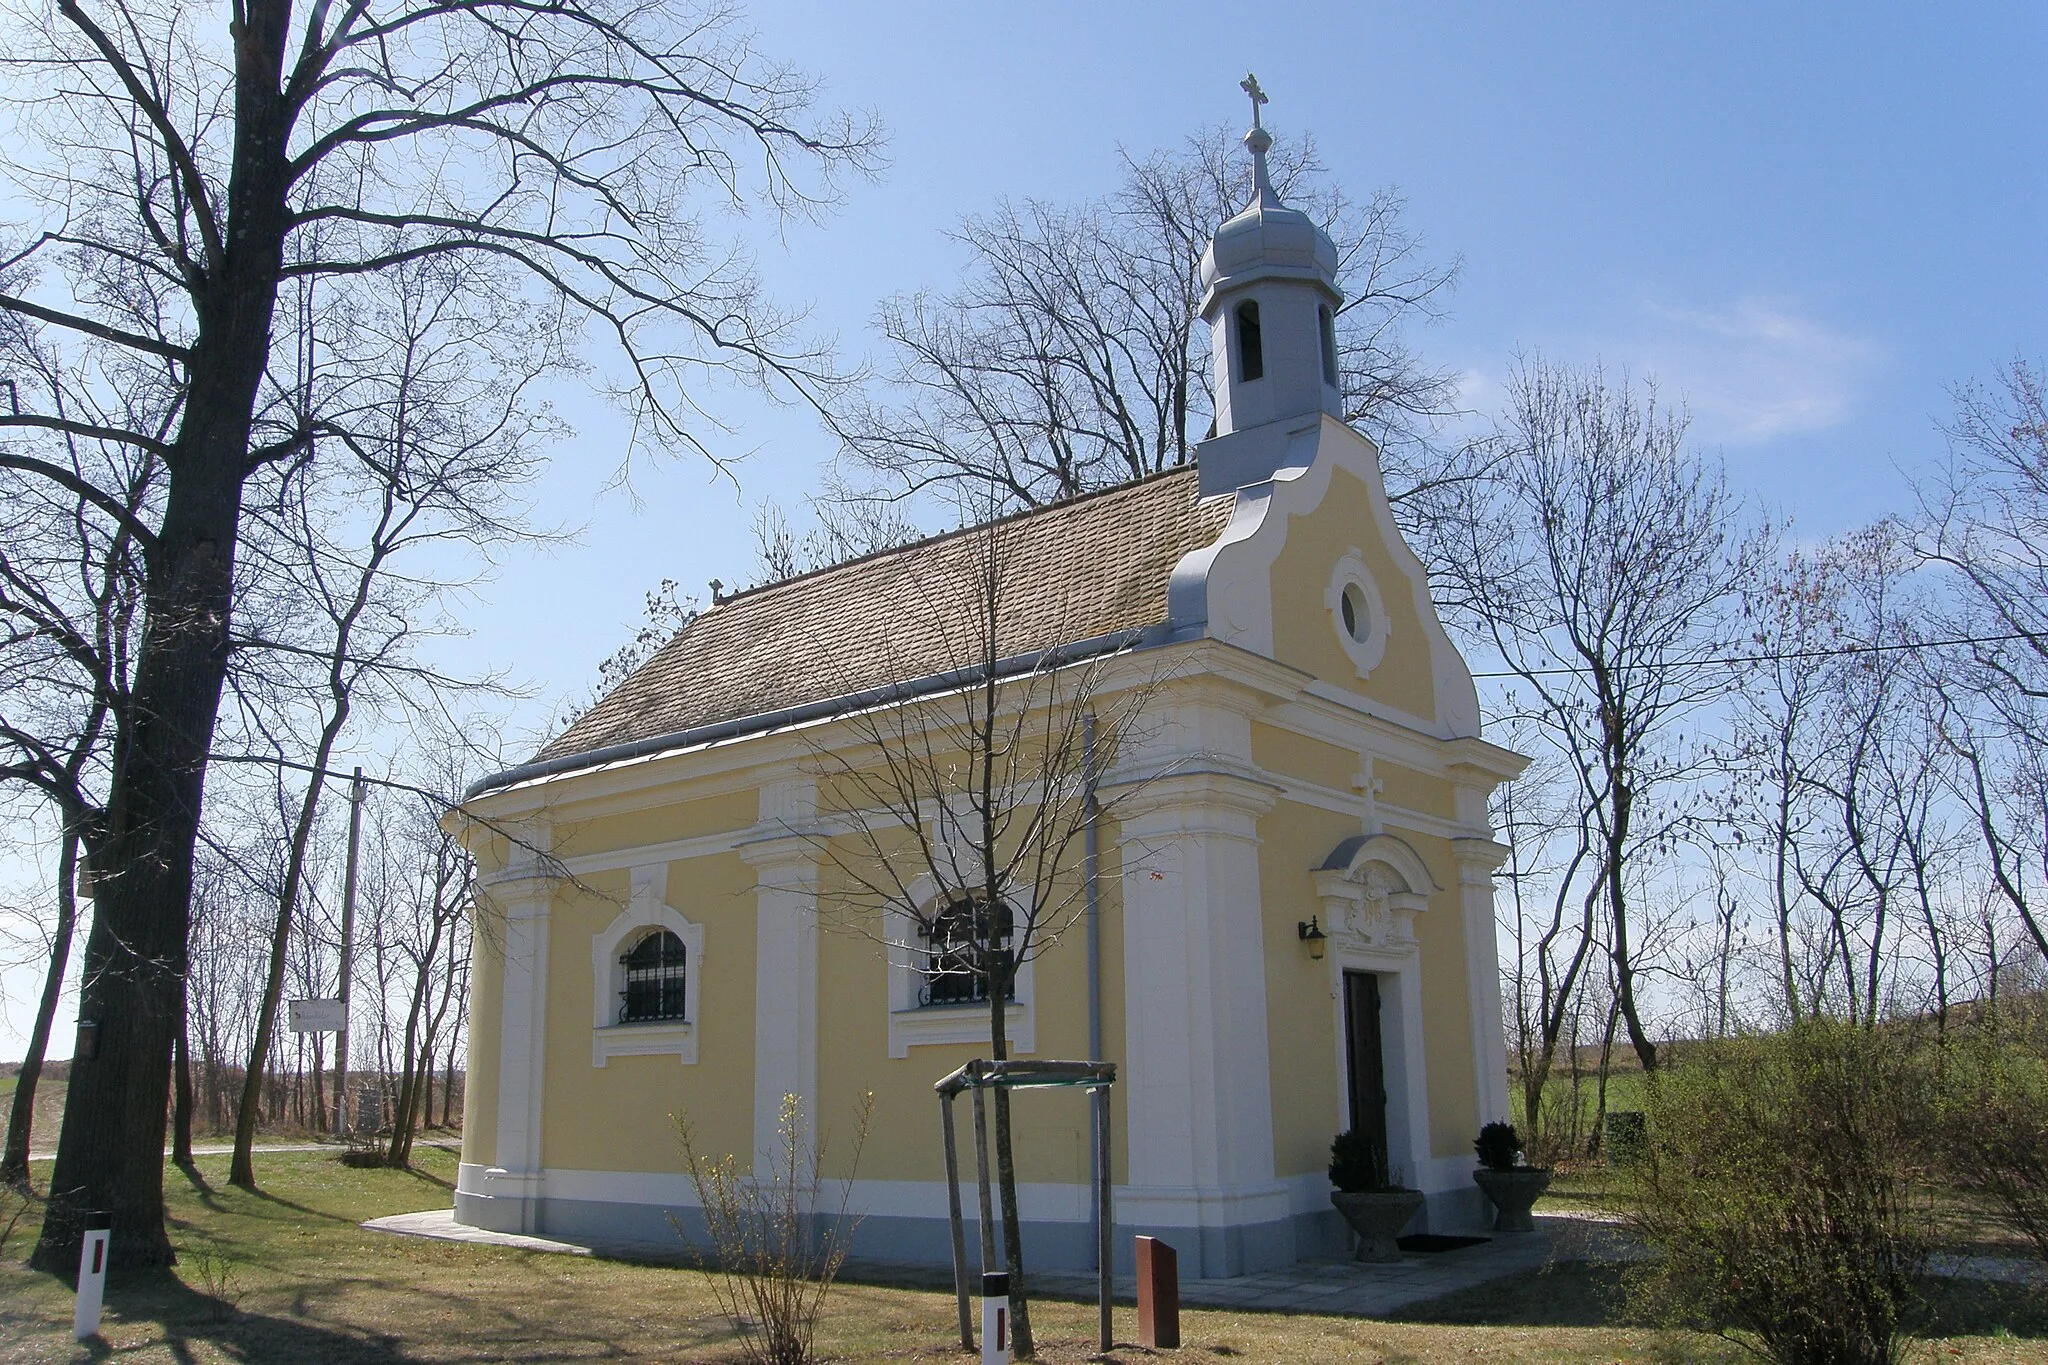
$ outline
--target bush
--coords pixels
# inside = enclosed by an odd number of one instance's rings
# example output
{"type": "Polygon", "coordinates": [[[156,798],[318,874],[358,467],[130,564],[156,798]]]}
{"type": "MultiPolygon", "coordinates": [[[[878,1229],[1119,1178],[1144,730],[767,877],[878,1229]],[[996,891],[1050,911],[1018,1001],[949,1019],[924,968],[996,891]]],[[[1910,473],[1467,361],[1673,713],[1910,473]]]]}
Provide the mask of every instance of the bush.
{"type": "Polygon", "coordinates": [[[2048,1054],[2039,1041],[2002,1033],[1992,1020],[1961,1038],[1952,1055],[1939,1130],[1948,1178],[1959,1187],[1984,1197],[1999,1209],[2005,1221],[2030,1239],[2043,1259],[2048,1259],[2048,1054]]]}
{"type": "Polygon", "coordinates": [[[1481,1164],[1488,1169],[1506,1171],[1515,1169],[1523,1151],[1523,1143],[1515,1127],[1505,1122],[1497,1121],[1483,1125],[1474,1144],[1475,1152],[1481,1164]]]}
{"type": "Polygon", "coordinates": [[[1394,1188],[1389,1171],[1387,1147],[1382,1136],[1359,1129],[1353,1129],[1340,1134],[1332,1142],[1328,1177],[1338,1191],[1344,1193],[1374,1192],[1394,1188]]]}
{"type": "Polygon", "coordinates": [[[1817,1020],[1781,1034],[1698,1048],[1679,1069],[1656,1074],[1648,1088],[1648,1130],[1643,1157],[1621,1181],[1626,1221],[1654,1254],[1629,1275],[1635,1306],[1665,1320],[1727,1334],[1781,1365],[1893,1365],[1905,1347],[1900,1328],[1926,1260],[1928,1221],[1920,1144],[1933,1116],[1928,1076],[1903,1036],[1817,1020]]]}
{"type": "Polygon", "coordinates": [[[826,1147],[822,1135],[815,1147],[804,1143],[800,1100],[793,1094],[783,1097],[773,1169],[742,1174],[737,1156],[711,1157],[699,1151],[690,1124],[680,1115],[673,1120],[706,1223],[708,1246],[694,1247],[719,1303],[739,1333],[743,1358],[751,1365],[809,1365],[817,1318],[847,1253],[847,1245],[858,1219],[849,1220],[847,1208],[860,1155],[870,1128],[875,1097],[870,1092],[862,1100],[849,1165],[840,1183],[837,1213],[821,1220],[816,1202],[823,1187],[826,1147]]]}

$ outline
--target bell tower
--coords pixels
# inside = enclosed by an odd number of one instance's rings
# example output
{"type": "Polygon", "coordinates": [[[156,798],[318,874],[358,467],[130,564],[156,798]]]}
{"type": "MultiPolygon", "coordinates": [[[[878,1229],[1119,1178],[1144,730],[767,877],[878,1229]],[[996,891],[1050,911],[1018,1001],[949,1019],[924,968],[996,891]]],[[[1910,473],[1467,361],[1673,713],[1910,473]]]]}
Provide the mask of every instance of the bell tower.
{"type": "Polygon", "coordinates": [[[1268,100],[1253,75],[1240,84],[1253,101],[1254,125],[1242,141],[1253,157],[1254,191],[1252,202],[1218,229],[1200,263],[1204,294],[1200,314],[1211,329],[1216,437],[1312,414],[1344,415],[1333,322],[1343,298],[1336,285],[1337,253],[1333,242],[1306,214],[1284,205],[1271,185],[1266,158],[1273,139],[1263,127],[1260,108],[1268,100]]]}

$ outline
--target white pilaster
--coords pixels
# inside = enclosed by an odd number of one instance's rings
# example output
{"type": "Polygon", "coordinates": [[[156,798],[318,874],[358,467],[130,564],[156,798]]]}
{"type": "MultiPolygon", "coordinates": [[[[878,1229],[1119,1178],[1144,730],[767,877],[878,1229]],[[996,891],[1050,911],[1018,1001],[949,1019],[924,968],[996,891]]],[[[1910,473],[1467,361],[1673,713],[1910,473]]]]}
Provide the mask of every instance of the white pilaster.
{"type": "Polygon", "coordinates": [[[549,929],[554,879],[536,875],[516,875],[491,882],[484,891],[499,910],[503,942],[498,1099],[494,1164],[485,1172],[483,1212],[486,1226],[498,1231],[537,1232],[543,1187],[542,1125],[545,1072],[549,929]]]}
{"type": "Polygon", "coordinates": [[[1192,1273],[1208,1276],[1244,1273],[1247,1249],[1242,1230],[1285,1223],[1289,1215],[1285,1187],[1275,1179],[1263,935],[1256,820],[1273,806],[1278,789],[1256,778],[1235,751],[1250,747],[1245,719],[1203,706],[1199,715],[1179,714],[1185,737],[1204,741],[1120,805],[1124,876],[1126,1053],[1120,1087],[1128,1140],[1128,1184],[1118,1195],[1119,1221],[1137,1227],[1188,1228],[1194,1235],[1192,1273]]]}
{"type": "Polygon", "coordinates": [[[1458,873],[1468,979],[1479,1124],[1508,1118],[1506,1058],[1494,899],[1493,873],[1505,860],[1510,850],[1488,838],[1455,838],[1451,842],[1458,873]]]}
{"type": "Polygon", "coordinates": [[[760,792],[760,821],[738,850],[757,874],[757,906],[754,1133],[755,1170],[771,1169],[780,1144],[779,1129],[784,1096],[796,1095],[800,1104],[804,1142],[811,1142],[816,1131],[818,1018],[818,858],[814,832],[817,810],[816,785],[806,777],[771,783],[760,792]]]}

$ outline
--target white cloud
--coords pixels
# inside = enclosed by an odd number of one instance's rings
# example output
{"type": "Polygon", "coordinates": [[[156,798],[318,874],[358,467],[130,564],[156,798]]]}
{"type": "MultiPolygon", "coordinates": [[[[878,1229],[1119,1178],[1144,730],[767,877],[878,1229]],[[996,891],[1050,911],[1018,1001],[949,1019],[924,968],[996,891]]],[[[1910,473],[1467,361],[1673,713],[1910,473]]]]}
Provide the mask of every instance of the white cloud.
{"type": "Polygon", "coordinates": [[[1654,375],[1667,395],[1686,399],[1702,439],[1738,445],[1831,428],[1849,420],[1886,356],[1878,342],[1801,314],[1785,303],[1755,296],[1741,298],[1724,310],[1696,310],[1644,303],[1645,325],[1631,343],[1607,351],[1608,362],[1625,359],[1632,370],[1654,375]]]}

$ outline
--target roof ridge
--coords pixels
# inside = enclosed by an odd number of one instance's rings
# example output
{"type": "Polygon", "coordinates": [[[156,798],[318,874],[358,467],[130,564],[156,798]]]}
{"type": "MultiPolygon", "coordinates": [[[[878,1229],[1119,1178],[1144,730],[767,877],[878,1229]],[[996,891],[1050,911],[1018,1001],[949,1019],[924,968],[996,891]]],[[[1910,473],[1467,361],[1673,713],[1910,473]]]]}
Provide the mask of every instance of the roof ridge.
{"type": "Polygon", "coordinates": [[[1194,473],[1197,467],[1193,460],[1161,470],[1155,471],[1131,480],[1088,491],[1055,502],[1042,504],[925,536],[769,582],[748,587],[719,598],[709,610],[717,610],[738,601],[894,555],[904,554],[974,532],[1055,513],[1087,503],[1098,502],[1180,475],[1194,473]]]}

